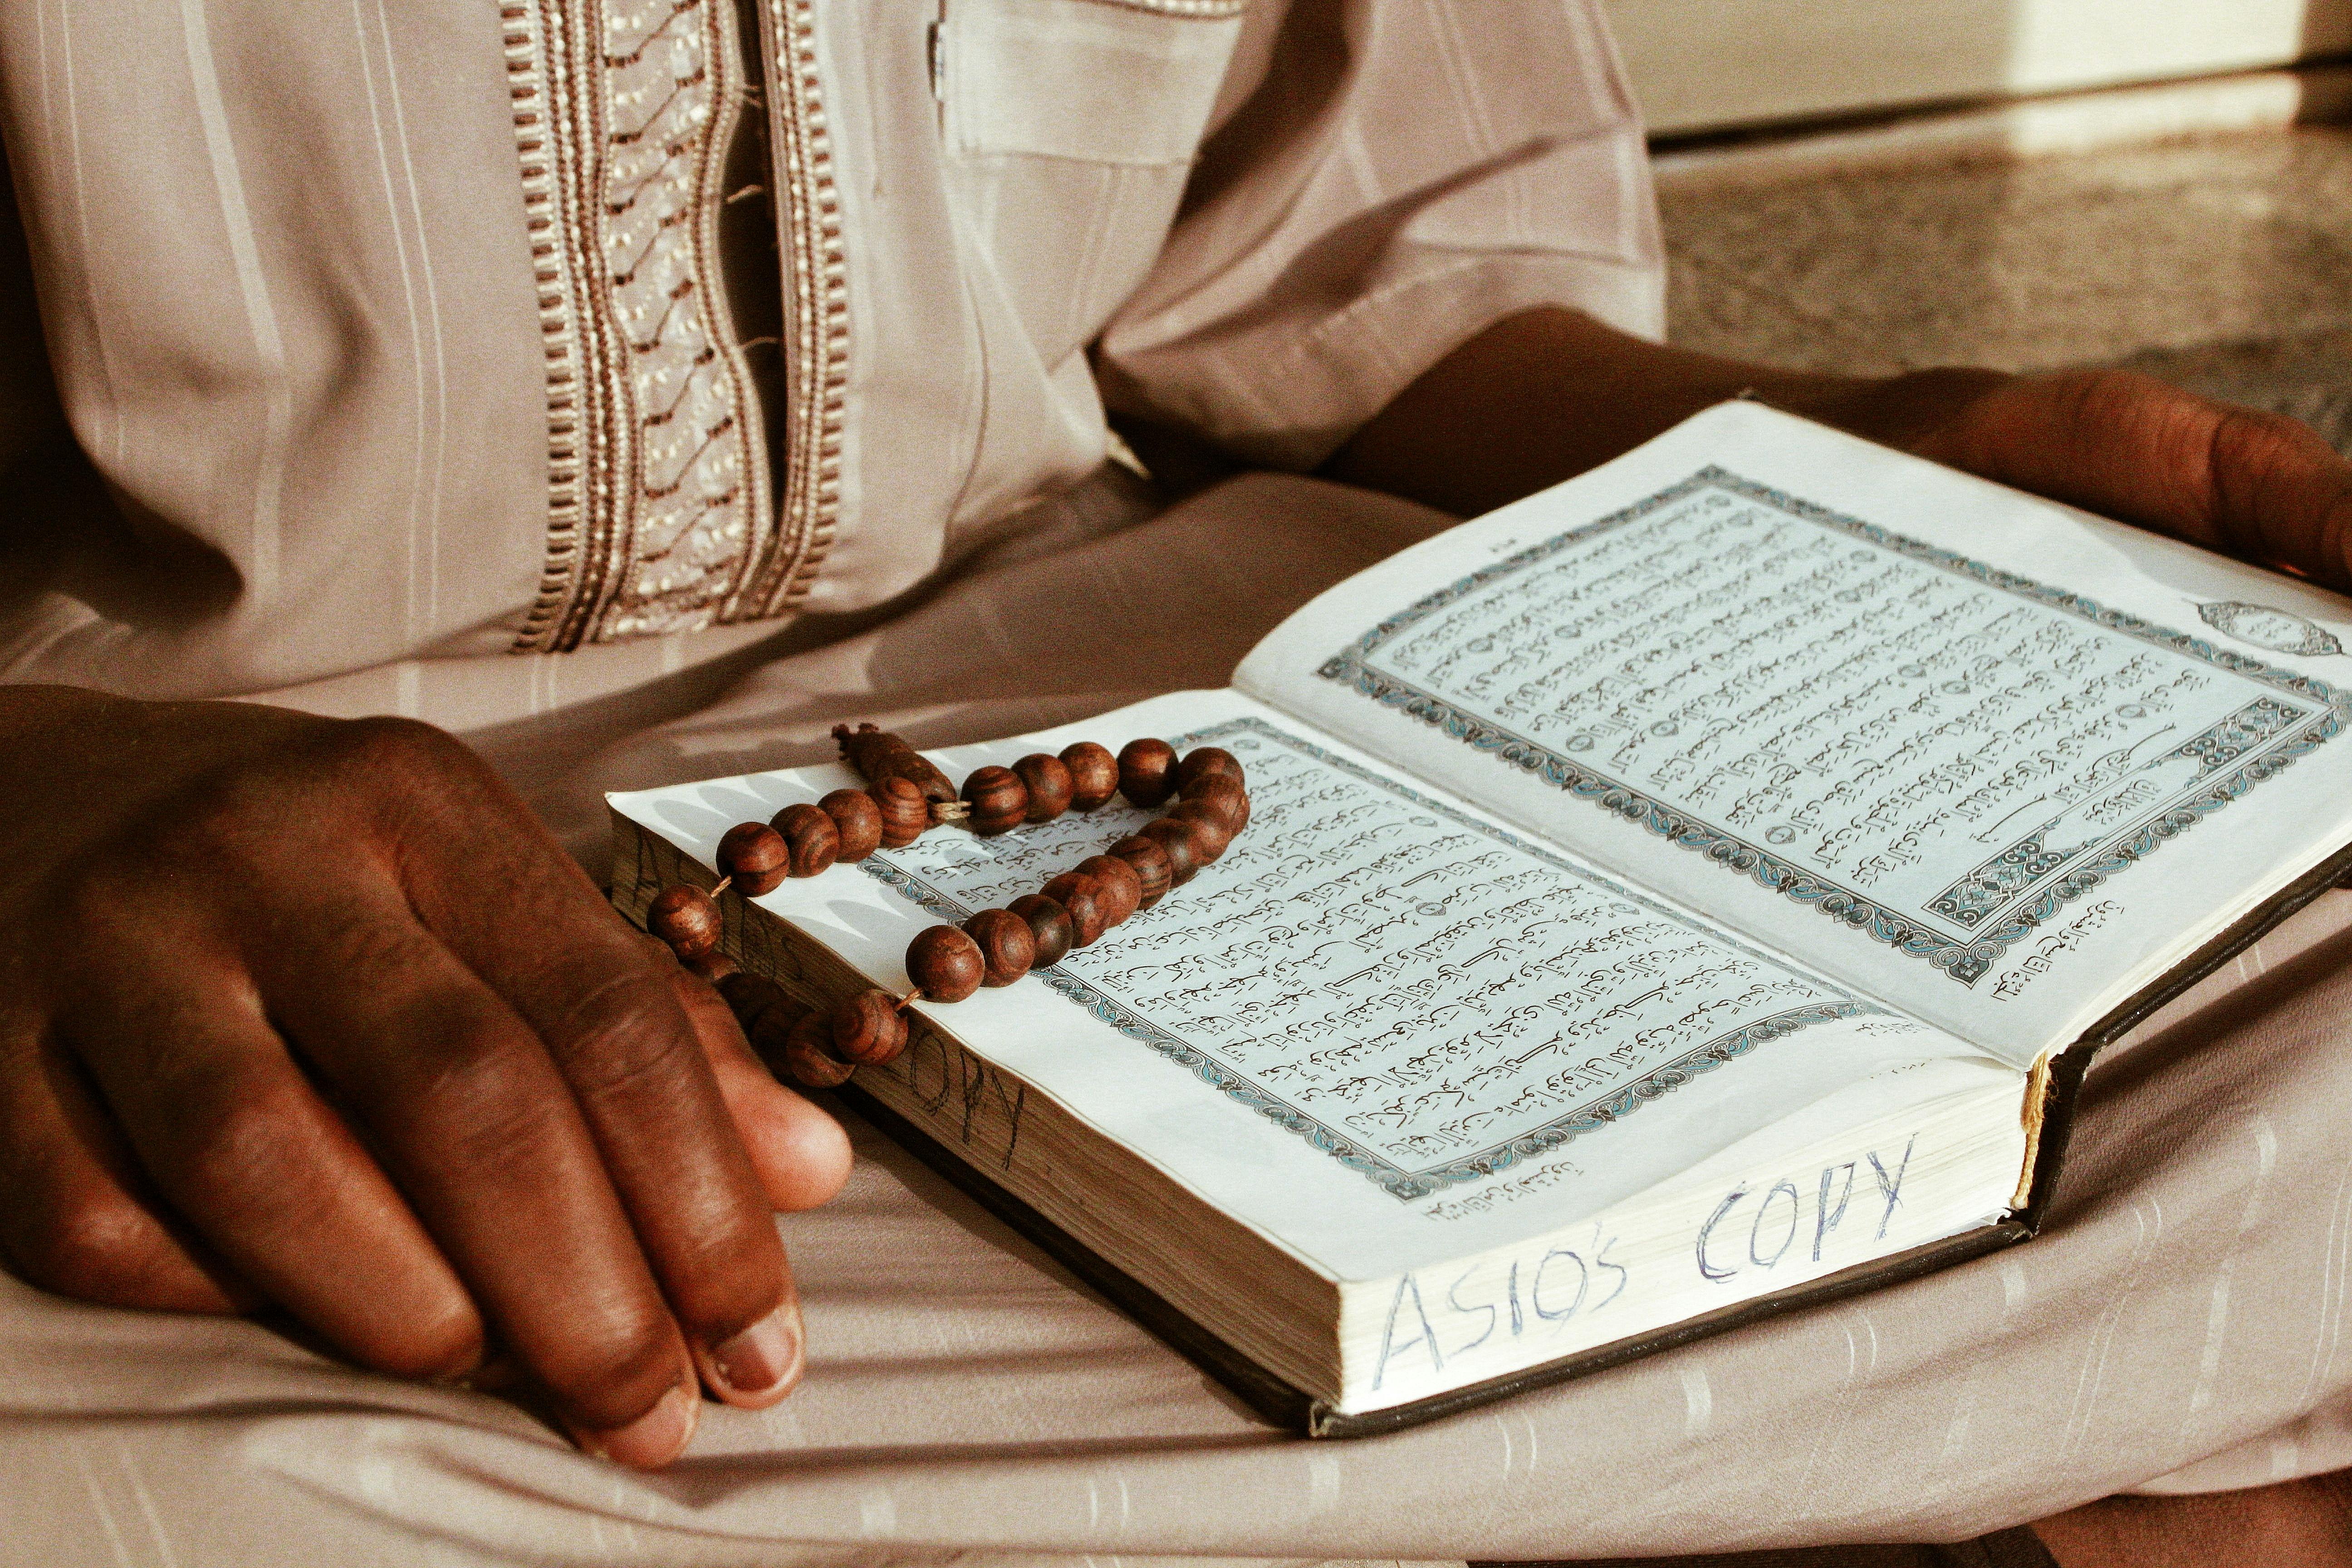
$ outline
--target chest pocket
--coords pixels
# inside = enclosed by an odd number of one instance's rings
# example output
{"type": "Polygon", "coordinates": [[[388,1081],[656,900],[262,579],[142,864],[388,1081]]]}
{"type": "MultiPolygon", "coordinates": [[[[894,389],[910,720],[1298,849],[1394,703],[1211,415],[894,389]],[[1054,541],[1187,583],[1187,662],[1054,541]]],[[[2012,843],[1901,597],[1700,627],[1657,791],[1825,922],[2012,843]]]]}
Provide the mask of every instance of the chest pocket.
{"type": "Polygon", "coordinates": [[[958,204],[1048,368],[1085,344],[1147,273],[1172,217],[1241,31],[1244,0],[947,0],[936,47],[942,135],[958,204]]]}

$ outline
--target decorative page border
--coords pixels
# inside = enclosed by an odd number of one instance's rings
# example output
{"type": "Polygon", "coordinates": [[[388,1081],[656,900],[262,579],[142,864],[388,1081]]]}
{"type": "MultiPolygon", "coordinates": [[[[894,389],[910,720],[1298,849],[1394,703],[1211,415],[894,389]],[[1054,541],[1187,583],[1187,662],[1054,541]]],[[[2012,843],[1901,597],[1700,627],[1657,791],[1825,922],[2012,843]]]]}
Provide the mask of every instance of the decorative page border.
{"type": "Polygon", "coordinates": [[[1445,734],[1709,858],[1898,951],[1925,960],[1964,986],[1974,986],[2009,948],[2055,913],[2342,731],[2352,715],[2352,694],[2315,678],[2287,671],[2060,588],[1987,564],[1772,489],[1714,465],[1629,507],[1545,540],[1454,583],[1388,617],[1319,667],[1318,675],[1442,730],[1445,734]],[[1958,941],[1845,887],[1790,866],[1762,847],[1661,803],[1534,740],[1465,712],[1370,663],[1377,649],[1424,618],[1510,575],[1710,487],[1727,490],[2047,608],[2054,609],[2312,703],[2317,715],[2226,774],[2203,781],[2194,795],[2123,828],[2061,878],[2011,910],[1994,928],[1958,941]]]}
{"type": "MultiPolygon", "coordinates": [[[[1034,972],[1058,994],[1243,1105],[1291,1131],[1402,1201],[1417,1201],[1453,1184],[1486,1179],[1618,1121],[1708,1071],[1812,1025],[1861,1016],[1894,1016],[1882,1007],[1854,999],[1810,973],[1803,978],[1838,998],[1788,1009],[1713,1038],[1539,1127],[1438,1166],[1407,1171],[1186,1042],[1180,1035],[1104,994],[1062,965],[1034,972]]],[[[1547,849],[1468,816],[1255,717],[1244,717],[1175,738],[1180,748],[1247,734],[1277,743],[1384,790],[1426,810],[1681,924],[1688,919],[1607,878],[1570,864],[1547,849]]],[[[923,910],[958,924],[976,912],[879,852],[860,864],[865,870],[923,910]]],[[[1787,961],[1749,946],[1730,933],[1711,930],[1706,934],[1748,956],[1786,970],[1787,961]]]]}

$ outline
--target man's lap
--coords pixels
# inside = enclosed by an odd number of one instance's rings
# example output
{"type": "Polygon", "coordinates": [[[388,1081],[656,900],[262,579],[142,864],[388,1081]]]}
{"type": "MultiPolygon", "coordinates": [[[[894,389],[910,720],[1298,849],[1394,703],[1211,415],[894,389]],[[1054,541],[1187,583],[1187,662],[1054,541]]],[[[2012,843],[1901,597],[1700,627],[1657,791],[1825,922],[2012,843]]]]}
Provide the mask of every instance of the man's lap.
{"type": "MultiPolygon", "coordinates": [[[[2352,1271],[2352,1175],[2336,1108],[2352,1099],[2352,1054],[2340,1050],[2352,895],[2332,894],[2144,1028],[2094,1072],[2060,1199],[2042,1239],[2014,1252],[1382,1440],[1307,1445],[1260,1427],[1202,1376],[887,1142],[858,1128],[858,1170],[836,1204],[782,1220],[808,1314],[810,1366],[803,1389],[765,1414],[709,1406],[689,1458],[666,1476],[632,1476],[581,1456],[527,1414],[489,1396],[400,1384],[345,1369],[256,1325],[85,1309],[0,1280],[0,1536],[53,1542],[49,1561],[320,1561],[735,1563],[866,1562],[954,1554],[1270,1559],[1634,1556],[1834,1542],[1963,1539],[2143,1484],[2235,1487],[2352,1464],[2344,1287],[2352,1271]]],[[[766,666],[708,708],[604,747],[592,768],[537,781],[536,795],[583,844],[595,830],[593,789],[814,761],[837,719],[873,718],[940,742],[1058,721],[1171,686],[1217,683],[1253,639],[1305,596],[1433,524],[1433,516],[1328,486],[1260,479],[1063,553],[964,579],[859,638],[766,666]]]]}

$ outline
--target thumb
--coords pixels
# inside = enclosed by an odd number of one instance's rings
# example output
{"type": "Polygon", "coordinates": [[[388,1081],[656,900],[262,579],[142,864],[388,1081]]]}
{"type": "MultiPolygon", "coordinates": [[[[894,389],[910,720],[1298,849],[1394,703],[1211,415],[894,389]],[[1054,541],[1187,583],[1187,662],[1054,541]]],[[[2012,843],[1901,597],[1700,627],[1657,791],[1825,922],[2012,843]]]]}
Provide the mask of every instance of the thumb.
{"type": "Polygon", "coordinates": [[[676,971],[678,992],[710,1065],[720,1093],[770,1203],[780,1211],[797,1211],[820,1206],[837,1194],[851,1173],[852,1151],[846,1133],[831,1115],[775,1079],[750,1047],[738,1023],[717,991],[681,967],[676,971]]]}

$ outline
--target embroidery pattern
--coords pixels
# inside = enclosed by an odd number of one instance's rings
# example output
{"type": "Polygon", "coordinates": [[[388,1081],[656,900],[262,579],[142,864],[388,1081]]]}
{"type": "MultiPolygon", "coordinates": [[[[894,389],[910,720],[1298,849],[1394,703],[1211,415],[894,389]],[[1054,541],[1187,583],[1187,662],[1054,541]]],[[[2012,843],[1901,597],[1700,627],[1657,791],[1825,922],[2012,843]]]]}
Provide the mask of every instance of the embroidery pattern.
{"type": "Polygon", "coordinates": [[[741,587],[774,535],[771,487],[755,393],[719,289],[716,220],[742,75],[732,8],[722,0],[509,0],[500,9],[547,361],[550,442],[549,544],[540,591],[515,644],[517,651],[562,651],[588,643],[689,630],[745,616],[741,587]]]}
{"type": "Polygon", "coordinates": [[[1535,544],[1400,610],[1325,662],[1318,674],[1438,728],[1445,734],[1607,810],[1911,956],[1921,957],[1963,985],[1973,986],[2013,943],[2080,898],[2337,733],[2352,720],[2352,691],[2276,668],[2059,588],[2000,570],[1711,467],[1629,508],[1535,544]],[[1707,487],[1718,487],[1876,546],[2258,683],[2296,701],[2258,700],[2174,753],[2200,761],[2198,788],[2112,837],[2053,858],[2030,838],[1978,869],[1980,887],[1963,880],[1924,910],[1968,926],[1989,918],[1995,884],[2008,899],[2071,860],[2074,868],[2002,913],[1990,928],[1961,940],[1793,865],[1738,836],[1669,806],[1537,741],[1462,710],[1370,662],[1380,647],[1434,612],[1571,546],[1650,514],[1707,487]],[[2252,744],[2265,747],[2223,774],[2252,744]]]}
{"type": "MultiPolygon", "coordinates": [[[[1066,964],[1034,971],[1054,991],[1227,1096],[1304,1140],[1403,1202],[1417,1200],[1454,1184],[1486,1179],[1617,1121],[1701,1075],[1814,1024],[1883,1013],[1883,1009],[1846,997],[1801,1005],[1755,1021],[1704,1042],[1536,1128],[1436,1165],[1407,1171],[1251,1078],[1207,1056],[1176,1033],[1102,994],[1066,964]]],[[[1643,895],[1561,860],[1549,850],[1477,820],[1255,718],[1242,718],[1171,740],[1181,750],[1201,743],[1234,742],[1246,749],[1255,741],[1285,747],[1385,791],[1465,829],[1664,914],[1643,895]]],[[[929,912],[959,925],[975,911],[880,853],[861,863],[861,868],[929,912]]],[[[1766,956],[1720,933],[1710,933],[1748,956],[1766,956]]]]}
{"type": "Polygon", "coordinates": [[[769,121],[786,269],[786,432],[778,542],[746,582],[735,619],[778,615],[806,595],[833,542],[841,502],[841,458],[850,346],[846,264],[841,211],[818,61],[814,0],[767,0],[761,11],[770,62],[769,121]]]}
{"type": "Polygon", "coordinates": [[[1160,15],[1198,19],[1224,19],[1242,15],[1247,9],[1248,0],[1097,0],[1097,3],[1160,15]]]}

